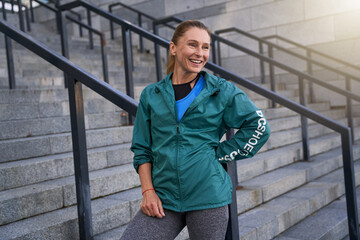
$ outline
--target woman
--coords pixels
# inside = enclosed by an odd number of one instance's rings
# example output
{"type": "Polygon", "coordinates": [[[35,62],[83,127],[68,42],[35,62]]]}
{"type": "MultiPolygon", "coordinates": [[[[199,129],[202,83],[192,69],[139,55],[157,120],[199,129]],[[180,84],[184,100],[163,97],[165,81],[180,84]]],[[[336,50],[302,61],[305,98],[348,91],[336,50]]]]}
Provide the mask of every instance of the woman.
{"type": "Polygon", "coordinates": [[[143,197],[141,208],[124,233],[122,239],[174,239],[187,224],[190,239],[224,239],[229,217],[227,205],[231,203],[232,184],[228,175],[220,163],[252,157],[269,138],[270,128],[262,113],[248,98],[245,93],[229,82],[202,71],[209,57],[210,49],[210,32],[201,22],[192,20],[181,23],[175,30],[169,49],[168,75],[161,81],[145,88],[141,95],[134,126],[132,148],[134,155],[134,166],[140,178],[143,197]],[[240,129],[231,140],[218,143],[228,128],[240,129]]]}

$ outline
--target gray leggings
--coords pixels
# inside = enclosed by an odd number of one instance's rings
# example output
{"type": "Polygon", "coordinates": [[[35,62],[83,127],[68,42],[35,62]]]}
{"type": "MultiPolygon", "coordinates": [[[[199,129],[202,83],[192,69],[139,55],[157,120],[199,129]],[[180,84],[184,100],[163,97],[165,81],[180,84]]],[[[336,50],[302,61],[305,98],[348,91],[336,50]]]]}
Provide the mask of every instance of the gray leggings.
{"type": "Polygon", "coordinates": [[[208,240],[214,239],[215,240],[224,239],[226,233],[229,217],[228,206],[224,206],[219,208],[192,211],[180,213],[164,209],[166,215],[162,219],[146,216],[140,209],[139,211],[130,223],[123,234],[120,240],[167,240],[174,239],[181,231],[187,225],[190,239],[199,240],[205,239],[208,240]]]}

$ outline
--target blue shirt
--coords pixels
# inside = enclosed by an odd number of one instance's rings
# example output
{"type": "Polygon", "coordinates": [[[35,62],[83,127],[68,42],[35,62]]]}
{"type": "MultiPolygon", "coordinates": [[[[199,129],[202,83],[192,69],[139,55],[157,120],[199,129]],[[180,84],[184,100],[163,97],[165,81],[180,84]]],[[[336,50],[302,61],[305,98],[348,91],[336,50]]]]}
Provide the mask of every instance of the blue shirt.
{"type": "Polygon", "coordinates": [[[190,93],[184,98],[177,101],[176,100],[177,113],[178,117],[178,121],[179,123],[181,119],[188,108],[193,101],[199,94],[204,88],[205,84],[205,80],[203,76],[201,75],[199,76],[201,76],[195,85],[190,93]]]}

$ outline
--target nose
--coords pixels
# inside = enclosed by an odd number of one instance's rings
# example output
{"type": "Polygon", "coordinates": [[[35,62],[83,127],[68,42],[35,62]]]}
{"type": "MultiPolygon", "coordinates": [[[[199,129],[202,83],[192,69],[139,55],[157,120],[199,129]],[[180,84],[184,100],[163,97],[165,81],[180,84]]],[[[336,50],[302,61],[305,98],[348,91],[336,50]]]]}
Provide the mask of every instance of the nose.
{"type": "Polygon", "coordinates": [[[196,56],[199,56],[200,57],[204,55],[203,50],[201,47],[197,47],[195,52],[196,56]]]}

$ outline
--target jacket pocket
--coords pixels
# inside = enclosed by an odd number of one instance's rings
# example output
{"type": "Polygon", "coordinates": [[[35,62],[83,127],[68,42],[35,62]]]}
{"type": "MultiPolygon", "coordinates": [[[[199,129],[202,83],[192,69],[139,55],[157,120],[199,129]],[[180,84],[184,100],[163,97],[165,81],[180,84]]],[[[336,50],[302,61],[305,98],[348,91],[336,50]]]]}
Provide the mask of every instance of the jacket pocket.
{"type": "Polygon", "coordinates": [[[225,174],[228,174],[225,171],[225,170],[221,164],[216,157],[215,150],[216,149],[212,147],[208,154],[209,158],[210,161],[213,166],[214,170],[216,171],[216,175],[220,178],[221,182],[221,183],[225,183],[225,174]]]}

